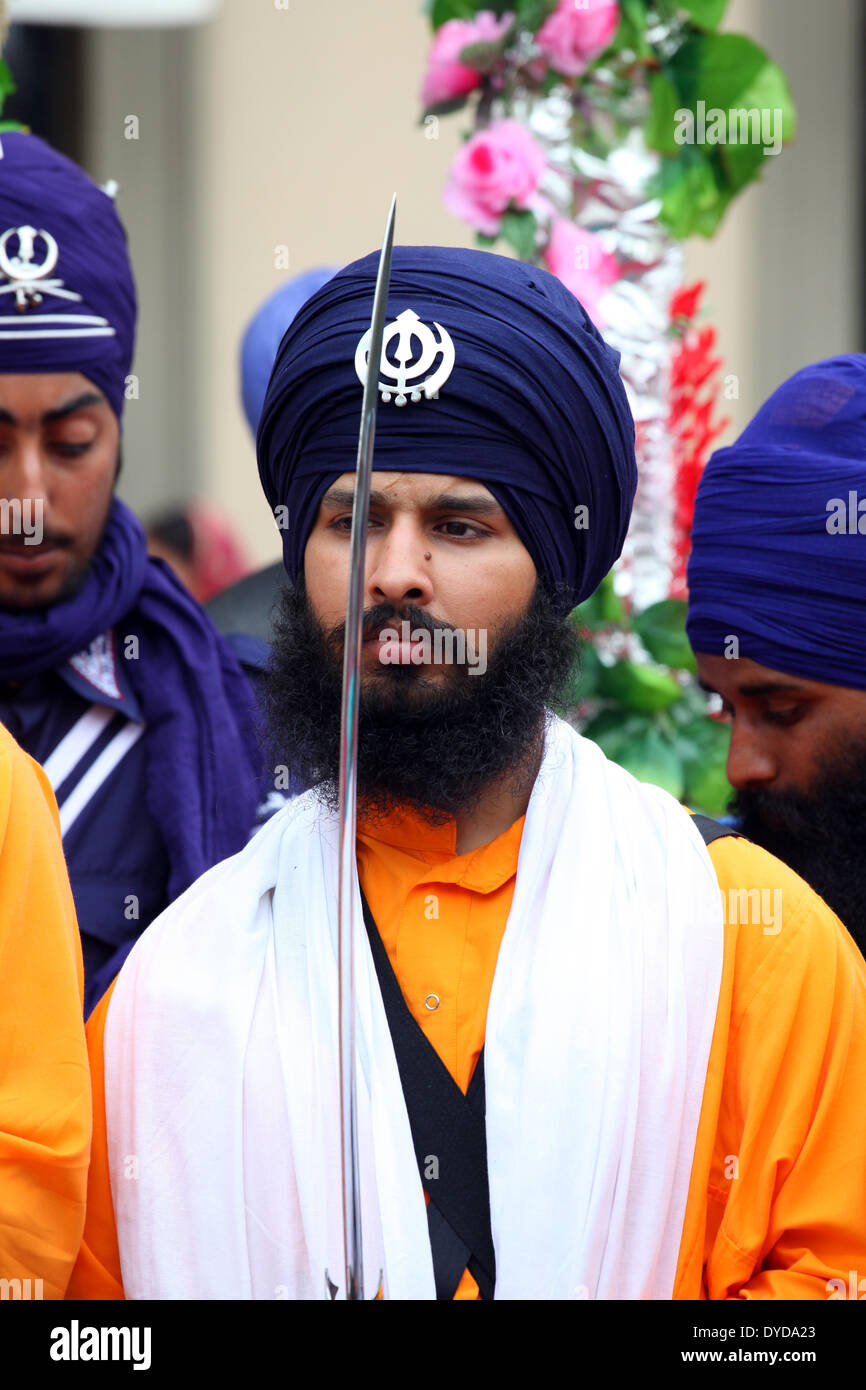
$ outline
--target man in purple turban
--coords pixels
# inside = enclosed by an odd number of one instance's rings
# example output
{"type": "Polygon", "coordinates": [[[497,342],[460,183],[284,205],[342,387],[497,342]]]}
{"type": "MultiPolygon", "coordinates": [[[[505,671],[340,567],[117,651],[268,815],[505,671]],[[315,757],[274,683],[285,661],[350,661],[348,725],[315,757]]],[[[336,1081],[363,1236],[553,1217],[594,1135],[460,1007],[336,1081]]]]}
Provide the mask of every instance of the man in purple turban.
{"type": "Polygon", "coordinates": [[[354,861],[357,1132],[366,1292],[398,1299],[827,1297],[829,1271],[854,1269],[866,1245],[851,1196],[866,1161],[866,1115],[851,1120],[853,1085],[866,1083],[866,968],[830,911],[783,866],[716,826],[710,851],[695,821],[664,791],[638,782],[551,712],[576,659],[571,608],[591,593],[621,551],[635,487],[634,432],[617,361],[573,295],[551,274],[488,253],[444,248],[394,248],[382,359],[367,360],[376,255],[335,275],[296,315],[280,345],[262,408],[257,444],[261,481],[281,528],[290,589],[282,603],[268,694],[277,760],[302,773],[310,789],[279,810],[240,854],[213,869],[146,933],[88,1026],[97,1089],[104,1075],[106,1106],[96,1111],[88,1225],[71,1297],[305,1299],[344,1296],[337,946],[340,829],[336,812],[342,651],[362,381],[375,370],[379,395],[367,545],[358,752],[359,823],[354,861]],[[724,931],[720,890],[750,893],[781,874],[799,916],[724,931]],[[768,1024],[761,989],[781,954],[789,990],[768,1024]],[[818,1021],[781,1081],[804,1012],[818,1021]],[[835,1183],[816,1193],[815,1164],[831,1156],[835,1183]],[[729,1155],[739,1155],[740,1181],[719,1187],[729,1155]],[[126,1154],[137,1157],[136,1182],[122,1179],[126,1154]],[[785,1089],[784,1122],[765,1114],[785,1089]]]}
{"type": "Polygon", "coordinates": [[[688,633],[704,685],[721,696],[732,726],[727,774],[737,793],[733,805],[742,833],[790,864],[834,909],[866,952],[866,877],[863,872],[863,838],[866,825],[866,356],[853,354],[820,361],[797,372],[772,394],[733,446],[715,452],[704,471],[696,498],[689,569],[688,633]]]}
{"type": "Polygon", "coordinates": [[[119,467],[122,411],[134,344],[136,296],[124,231],[111,199],[70,161],[31,134],[3,133],[0,167],[0,718],[46,772],[55,791],[83,945],[88,1013],[145,925],[209,866],[242,846],[254,821],[258,794],[253,695],[238,663],[195,601],[161,562],[148,558],[142,525],[113,493],[119,467]]]}

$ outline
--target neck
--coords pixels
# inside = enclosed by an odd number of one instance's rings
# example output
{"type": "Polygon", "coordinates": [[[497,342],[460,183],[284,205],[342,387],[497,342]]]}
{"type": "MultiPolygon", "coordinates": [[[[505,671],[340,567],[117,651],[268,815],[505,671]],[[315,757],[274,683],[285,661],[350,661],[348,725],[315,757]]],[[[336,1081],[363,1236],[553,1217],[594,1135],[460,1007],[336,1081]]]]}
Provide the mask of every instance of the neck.
{"type": "Polygon", "coordinates": [[[472,812],[456,814],[456,852],[458,856],[469,852],[497,838],[526,812],[533,786],[541,764],[543,746],[539,746],[526,761],[525,769],[501,779],[484,792],[472,812]]]}

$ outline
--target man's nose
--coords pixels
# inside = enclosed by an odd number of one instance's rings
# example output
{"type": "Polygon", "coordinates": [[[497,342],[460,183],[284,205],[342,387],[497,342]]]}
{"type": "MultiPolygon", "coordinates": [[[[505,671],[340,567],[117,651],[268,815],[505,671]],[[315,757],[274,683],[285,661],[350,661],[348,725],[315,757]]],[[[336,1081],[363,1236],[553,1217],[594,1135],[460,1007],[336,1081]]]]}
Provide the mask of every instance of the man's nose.
{"type": "Polygon", "coordinates": [[[389,603],[397,606],[409,601],[418,607],[429,603],[433,596],[433,584],[429,558],[430,549],[422,528],[410,518],[400,518],[382,532],[369,532],[367,544],[367,599],[374,604],[389,603]]]}
{"type": "Polygon", "coordinates": [[[39,437],[20,433],[16,438],[10,453],[4,461],[0,475],[0,486],[7,499],[31,500],[43,506],[48,503],[48,482],[44,455],[39,437]]]}
{"type": "Polygon", "coordinates": [[[753,724],[735,718],[732,723],[731,738],[726,769],[729,782],[737,790],[757,789],[771,784],[778,775],[778,762],[767,747],[766,741],[753,724]]]}

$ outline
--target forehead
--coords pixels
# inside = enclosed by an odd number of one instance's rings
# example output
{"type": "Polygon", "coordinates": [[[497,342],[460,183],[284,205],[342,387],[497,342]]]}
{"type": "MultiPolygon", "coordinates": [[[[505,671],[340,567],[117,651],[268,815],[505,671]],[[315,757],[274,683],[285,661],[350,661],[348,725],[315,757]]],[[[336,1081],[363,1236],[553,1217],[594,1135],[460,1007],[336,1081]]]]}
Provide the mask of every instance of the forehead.
{"type": "Polygon", "coordinates": [[[16,416],[39,415],[62,406],[68,402],[87,393],[97,392],[97,388],[80,372],[62,373],[24,373],[12,374],[0,373],[0,407],[16,416]]]}
{"type": "MultiPolygon", "coordinates": [[[[447,497],[453,499],[465,497],[468,501],[481,498],[498,507],[492,494],[480,481],[465,476],[414,472],[381,471],[374,469],[371,476],[371,491],[378,505],[392,505],[396,508],[420,508],[434,506],[438,498],[447,497]]],[[[356,472],[346,472],[339,477],[324,494],[323,503],[328,504],[336,493],[343,499],[346,493],[355,491],[356,472]]]]}

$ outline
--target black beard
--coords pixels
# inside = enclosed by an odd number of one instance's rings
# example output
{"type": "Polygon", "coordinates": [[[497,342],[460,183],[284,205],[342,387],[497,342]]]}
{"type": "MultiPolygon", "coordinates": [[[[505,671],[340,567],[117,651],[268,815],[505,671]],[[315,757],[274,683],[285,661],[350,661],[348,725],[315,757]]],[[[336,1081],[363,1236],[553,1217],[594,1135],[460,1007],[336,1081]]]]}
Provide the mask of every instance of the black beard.
{"type": "MultiPolygon", "coordinates": [[[[412,808],[434,827],[476,808],[484,791],[501,782],[517,792],[532,785],[542,750],[547,708],[567,686],[581,645],[572,626],[539,584],[525,613],[494,637],[485,674],[470,675],[468,665],[452,665],[446,680],[427,681],[418,667],[384,665],[362,683],[358,729],[358,803],[365,818],[377,820],[400,807],[412,808]]],[[[293,589],[285,591],[275,625],[272,657],[263,692],[273,754],[306,786],[316,788],[325,805],[335,810],[338,798],[343,623],[326,634],[310,610],[302,577],[293,589]]],[[[381,605],[364,613],[364,638],[403,621],[430,632],[445,626],[413,605],[381,605]]]]}
{"type": "Polygon", "coordinates": [[[810,794],[741,790],[731,803],[731,812],[738,818],[743,835],[771,852],[797,872],[833,909],[855,940],[862,953],[866,954],[866,876],[864,872],[864,840],[866,836],[866,744],[835,750],[824,765],[820,785],[810,794]]]}

